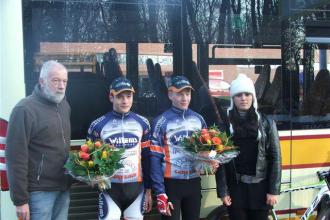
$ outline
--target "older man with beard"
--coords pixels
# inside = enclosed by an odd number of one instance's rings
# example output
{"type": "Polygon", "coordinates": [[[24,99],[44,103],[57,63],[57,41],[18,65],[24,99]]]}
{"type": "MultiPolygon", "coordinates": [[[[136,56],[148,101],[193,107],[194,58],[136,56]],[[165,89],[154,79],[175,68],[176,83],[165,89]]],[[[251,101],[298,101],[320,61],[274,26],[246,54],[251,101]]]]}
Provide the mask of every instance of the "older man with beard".
{"type": "Polygon", "coordinates": [[[70,107],[65,98],[65,94],[68,78],[68,74],[66,68],[61,64],[55,61],[48,61],[43,64],[40,74],[39,81],[31,95],[21,100],[14,108],[11,114],[8,127],[6,156],[11,199],[16,207],[16,212],[19,219],[24,220],[63,220],[68,218],[70,178],[64,174],[64,164],[68,156],[70,145],[71,126],[70,125],[70,107]]]}

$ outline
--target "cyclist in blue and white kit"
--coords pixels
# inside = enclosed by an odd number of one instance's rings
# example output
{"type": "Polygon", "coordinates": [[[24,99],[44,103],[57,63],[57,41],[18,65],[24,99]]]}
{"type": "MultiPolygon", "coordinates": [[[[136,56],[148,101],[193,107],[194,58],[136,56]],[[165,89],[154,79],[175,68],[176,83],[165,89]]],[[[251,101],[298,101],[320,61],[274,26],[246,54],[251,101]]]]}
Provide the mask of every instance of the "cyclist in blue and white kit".
{"type": "Polygon", "coordinates": [[[200,115],[188,108],[190,103],[192,86],[185,76],[177,76],[172,78],[168,91],[168,96],[172,103],[172,107],[155,119],[152,128],[152,142],[150,147],[151,165],[151,176],[153,187],[157,197],[157,208],[162,215],[162,219],[179,220],[182,211],[182,220],[195,220],[199,219],[201,200],[201,181],[199,175],[193,167],[193,159],[185,154],[182,146],[180,143],[184,137],[189,137],[195,131],[199,129],[206,128],[206,124],[204,120],[200,115]]]}
{"type": "Polygon", "coordinates": [[[150,126],[147,119],[130,111],[132,106],[134,89],[130,81],[124,78],[116,78],[110,86],[110,91],[109,96],[110,100],[113,104],[113,111],[109,112],[101,117],[92,122],[88,131],[88,138],[93,140],[100,139],[107,143],[113,145],[117,148],[125,148],[123,163],[124,167],[118,170],[111,180],[111,188],[105,192],[100,193],[99,198],[99,219],[106,220],[119,220],[123,214],[124,219],[135,220],[143,220],[143,212],[150,212],[152,203],[149,172],[150,164],[149,156],[150,136],[150,126]]]}

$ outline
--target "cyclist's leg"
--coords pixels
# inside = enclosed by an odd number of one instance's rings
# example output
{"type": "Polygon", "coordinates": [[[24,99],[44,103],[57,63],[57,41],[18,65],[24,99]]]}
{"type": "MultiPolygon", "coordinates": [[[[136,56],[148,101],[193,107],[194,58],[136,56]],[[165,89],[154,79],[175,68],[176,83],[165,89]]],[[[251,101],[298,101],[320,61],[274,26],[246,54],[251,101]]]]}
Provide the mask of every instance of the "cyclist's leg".
{"type": "Polygon", "coordinates": [[[184,197],[182,201],[182,219],[185,220],[198,220],[200,215],[201,197],[201,182],[200,178],[195,178],[190,180],[189,179],[185,185],[185,193],[184,197]]]}
{"type": "Polygon", "coordinates": [[[124,219],[127,220],[143,220],[143,206],[142,201],[143,203],[144,192],[142,191],[135,200],[124,212],[124,219]]]}
{"type": "Polygon", "coordinates": [[[162,215],[162,220],[180,220],[181,210],[182,190],[182,183],[181,185],[182,180],[178,180],[166,179],[164,181],[166,193],[168,197],[168,201],[172,203],[175,209],[171,210],[171,216],[168,216],[162,215]]]}
{"type": "Polygon", "coordinates": [[[100,193],[99,196],[99,220],[120,220],[121,215],[121,211],[119,207],[117,205],[111,198],[107,193],[100,193]]]}
{"type": "Polygon", "coordinates": [[[169,201],[173,204],[174,209],[171,209],[171,216],[168,216],[162,215],[162,220],[180,220],[181,210],[181,199],[178,198],[174,196],[167,196],[169,197],[169,201]]]}

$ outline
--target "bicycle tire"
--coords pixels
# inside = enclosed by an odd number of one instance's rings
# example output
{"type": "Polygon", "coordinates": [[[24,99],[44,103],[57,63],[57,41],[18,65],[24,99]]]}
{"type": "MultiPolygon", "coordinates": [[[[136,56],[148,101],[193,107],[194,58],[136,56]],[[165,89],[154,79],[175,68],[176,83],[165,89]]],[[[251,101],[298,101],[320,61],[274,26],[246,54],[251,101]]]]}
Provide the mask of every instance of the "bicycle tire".
{"type": "MultiPolygon", "coordinates": [[[[268,219],[269,220],[275,220],[276,219],[271,210],[269,210],[268,219]]],[[[276,215],[276,214],[275,213],[275,215],[276,215]]]]}
{"type": "Polygon", "coordinates": [[[330,207],[327,207],[327,208],[320,211],[320,214],[318,214],[316,220],[329,220],[330,218],[330,207]]]}
{"type": "Polygon", "coordinates": [[[206,220],[229,220],[228,212],[226,207],[222,205],[220,206],[219,206],[210,212],[206,218],[206,220]]]}
{"type": "MultiPolygon", "coordinates": [[[[223,206],[220,206],[211,211],[207,217],[206,216],[206,220],[228,220],[230,219],[228,213],[228,212],[226,207],[222,205],[223,206]]],[[[268,220],[275,220],[270,211],[268,218],[268,220]]],[[[324,220],[323,218],[322,220],[324,220]]]]}

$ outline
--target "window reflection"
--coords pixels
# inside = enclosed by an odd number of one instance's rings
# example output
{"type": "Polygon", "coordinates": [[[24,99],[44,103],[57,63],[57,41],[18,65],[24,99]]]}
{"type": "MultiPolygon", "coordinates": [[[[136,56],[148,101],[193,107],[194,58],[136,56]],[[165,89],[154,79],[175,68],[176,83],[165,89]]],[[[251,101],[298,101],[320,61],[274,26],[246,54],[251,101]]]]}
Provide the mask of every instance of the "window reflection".
{"type": "Polygon", "coordinates": [[[303,115],[324,116],[328,113],[330,113],[330,74],[328,70],[320,70],[317,74],[315,79],[310,89],[306,95],[303,105],[303,109],[302,111],[303,115]]]}
{"type": "MultiPolygon", "coordinates": [[[[32,1],[24,0],[24,40],[29,43],[25,44],[25,64],[27,95],[31,92],[36,82],[41,64],[46,60],[55,59],[67,66],[69,72],[68,99],[72,106],[73,139],[84,138],[88,126],[91,121],[111,109],[107,94],[109,85],[116,76],[125,76],[131,80],[137,92],[133,106],[133,110],[151,119],[169,106],[166,90],[166,83],[172,74],[185,74],[191,81],[195,89],[190,107],[203,114],[210,124],[217,122],[229,104],[228,86],[238,73],[244,73],[254,80],[260,109],[264,113],[272,116],[277,122],[280,129],[299,128],[325,121],[329,110],[323,104],[317,109],[313,103],[317,100],[316,90],[322,86],[317,85],[317,70],[306,70],[306,62],[317,63],[318,56],[306,55],[302,35],[304,28],[303,23],[293,21],[295,28],[281,27],[278,6],[275,4],[267,8],[258,7],[266,2],[257,0],[255,8],[246,1],[233,2],[227,1],[211,4],[206,1],[183,1],[179,0],[163,1],[136,0],[118,1],[32,1]],[[213,58],[213,49],[214,45],[218,46],[213,58]],[[308,81],[306,71],[313,80],[308,81]],[[295,66],[296,70],[288,69],[295,66]]],[[[320,89],[322,99],[327,100],[326,91],[320,89]]],[[[317,47],[312,46],[311,52],[317,47]]]]}

